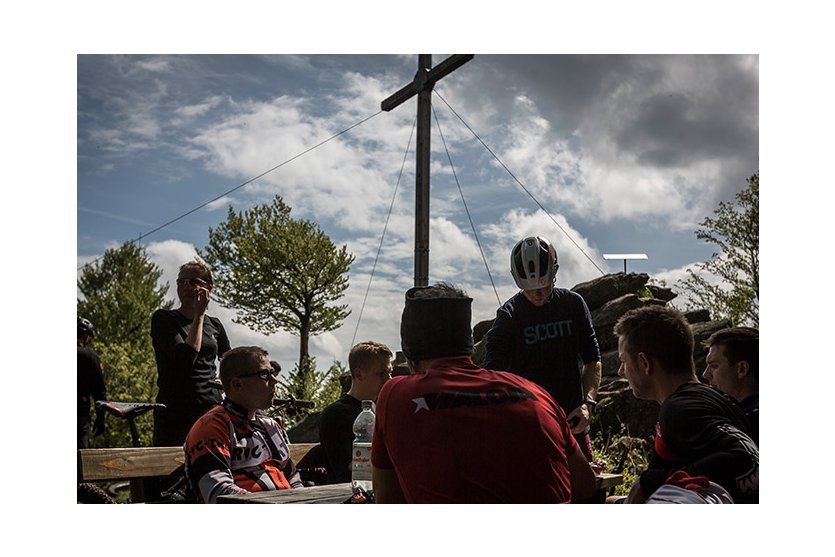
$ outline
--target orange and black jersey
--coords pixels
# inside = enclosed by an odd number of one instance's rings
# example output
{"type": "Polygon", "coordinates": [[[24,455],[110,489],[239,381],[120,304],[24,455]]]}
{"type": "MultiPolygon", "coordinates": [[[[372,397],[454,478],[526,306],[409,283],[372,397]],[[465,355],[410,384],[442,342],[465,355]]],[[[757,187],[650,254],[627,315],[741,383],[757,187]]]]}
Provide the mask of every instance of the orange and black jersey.
{"type": "Polygon", "coordinates": [[[285,430],[273,419],[260,413],[252,420],[247,420],[245,408],[229,401],[225,401],[202,416],[189,431],[184,447],[186,458],[186,470],[190,481],[202,502],[214,503],[219,495],[295,488],[303,485],[291,459],[285,430]]]}

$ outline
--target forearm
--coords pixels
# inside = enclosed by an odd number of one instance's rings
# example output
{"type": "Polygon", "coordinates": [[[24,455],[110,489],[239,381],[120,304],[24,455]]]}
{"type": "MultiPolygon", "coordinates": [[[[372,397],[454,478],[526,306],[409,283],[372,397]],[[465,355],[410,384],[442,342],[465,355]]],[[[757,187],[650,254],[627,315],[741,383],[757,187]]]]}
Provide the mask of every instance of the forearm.
{"type": "Polygon", "coordinates": [[[193,320],[188,334],[185,340],[185,344],[192,348],[195,353],[199,353],[202,346],[202,338],[203,330],[204,314],[196,314],[193,320]]]}
{"type": "Polygon", "coordinates": [[[372,467],[372,477],[373,481],[375,502],[379,504],[383,504],[406,503],[405,498],[398,480],[397,476],[394,470],[372,467]]]}
{"type": "Polygon", "coordinates": [[[590,362],[591,363],[584,364],[582,374],[583,396],[584,399],[589,398],[593,400],[597,400],[597,396],[602,374],[602,365],[600,361],[590,362]]]}
{"type": "Polygon", "coordinates": [[[505,321],[499,314],[496,319],[493,326],[485,335],[485,354],[483,362],[483,366],[487,369],[502,370],[507,370],[509,366],[509,355],[511,351],[511,343],[508,338],[507,325],[505,321]]]}

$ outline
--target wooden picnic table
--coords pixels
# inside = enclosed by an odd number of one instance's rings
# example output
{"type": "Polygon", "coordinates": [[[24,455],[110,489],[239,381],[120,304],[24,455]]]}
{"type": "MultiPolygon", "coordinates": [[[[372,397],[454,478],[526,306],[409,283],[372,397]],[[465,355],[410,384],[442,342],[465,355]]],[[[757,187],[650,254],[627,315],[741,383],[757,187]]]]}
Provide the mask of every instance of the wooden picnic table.
{"type": "MultiPolygon", "coordinates": [[[[352,493],[351,482],[331,485],[314,486],[297,489],[261,492],[239,495],[224,495],[218,497],[218,503],[276,504],[305,503],[309,504],[324,503],[343,503],[351,497],[352,493]]],[[[601,473],[596,476],[597,490],[607,490],[623,482],[622,474],[601,473]]]]}
{"type": "Polygon", "coordinates": [[[342,503],[352,496],[351,482],[338,484],[306,487],[297,489],[259,492],[239,495],[223,495],[218,497],[218,503],[250,503],[273,504],[302,503],[342,503]]]}

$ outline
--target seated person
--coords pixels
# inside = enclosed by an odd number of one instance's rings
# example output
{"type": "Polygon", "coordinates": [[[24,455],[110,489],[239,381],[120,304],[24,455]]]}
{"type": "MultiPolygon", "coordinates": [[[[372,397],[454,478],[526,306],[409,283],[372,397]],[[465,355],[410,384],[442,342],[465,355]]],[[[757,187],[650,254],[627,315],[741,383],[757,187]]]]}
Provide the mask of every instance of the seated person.
{"type": "Polygon", "coordinates": [[[401,345],[412,375],[395,377],[388,381],[379,392],[372,448],[373,489],[377,503],[566,503],[572,499],[587,499],[595,493],[595,475],[567,424],[565,412],[543,388],[528,380],[508,372],[483,369],[472,363],[471,299],[464,292],[446,283],[408,289],[401,324],[401,345]]]}
{"type": "Polygon", "coordinates": [[[383,384],[390,379],[392,371],[392,351],[382,343],[368,341],[359,343],[351,349],[348,359],[351,377],[350,390],[336,401],[325,408],[322,413],[319,429],[320,444],[324,453],[328,484],[351,482],[352,443],[354,439],[353,424],[360,412],[362,400],[375,400],[383,384]]]}
{"type": "Polygon", "coordinates": [[[186,473],[201,502],[215,503],[220,495],[235,494],[302,487],[302,482],[291,458],[286,433],[279,423],[258,411],[271,407],[278,374],[271,365],[267,352],[258,347],[238,347],[227,352],[220,361],[220,379],[226,394],[225,400],[198,419],[189,432],[184,447],[186,458],[186,473]]]}
{"type": "Polygon", "coordinates": [[[705,361],[707,365],[703,373],[704,379],[737,401],[749,420],[753,440],[758,444],[758,357],[759,353],[757,329],[745,327],[723,329],[714,333],[703,344],[710,349],[705,361]]]}
{"type": "Polygon", "coordinates": [[[654,443],[648,467],[635,482],[626,503],[642,503],[681,469],[689,477],[703,477],[722,486],[732,496],[735,503],[758,502],[758,447],[751,437],[749,423],[741,409],[725,394],[698,381],[693,364],[694,339],[691,328],[680,312],[672,308],[657,306],[648,306],[626,312],[615,325],[620,362],[619,375],[627,379],[636,398],[656,401],[661,405],[654,443]]]}

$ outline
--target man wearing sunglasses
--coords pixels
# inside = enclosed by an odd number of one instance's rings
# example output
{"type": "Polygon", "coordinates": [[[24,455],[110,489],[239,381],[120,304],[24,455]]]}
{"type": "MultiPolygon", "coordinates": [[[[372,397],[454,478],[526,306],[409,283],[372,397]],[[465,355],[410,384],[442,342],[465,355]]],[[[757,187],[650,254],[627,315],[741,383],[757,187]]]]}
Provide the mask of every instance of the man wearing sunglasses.
{"type": "Polygon", "coordinates": [[[249,346],[232,349],[223,356],[220,365],[220,379],[226,394],[225,400],[198,419],[189,432],[184,445],[187,475],[201,502],[214,503],[220,495],[246,493],[302,487],[301,479],[290,456],[286,433],[279,423],[258,411],[269,408],[272,404],[278,373],[271,364],[267,352],[261,348],[249,346]]]}

